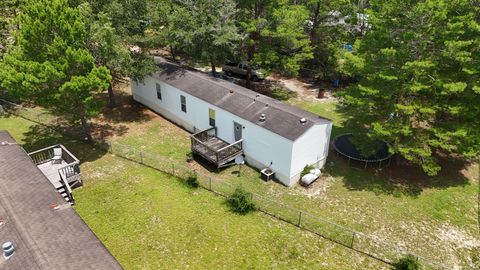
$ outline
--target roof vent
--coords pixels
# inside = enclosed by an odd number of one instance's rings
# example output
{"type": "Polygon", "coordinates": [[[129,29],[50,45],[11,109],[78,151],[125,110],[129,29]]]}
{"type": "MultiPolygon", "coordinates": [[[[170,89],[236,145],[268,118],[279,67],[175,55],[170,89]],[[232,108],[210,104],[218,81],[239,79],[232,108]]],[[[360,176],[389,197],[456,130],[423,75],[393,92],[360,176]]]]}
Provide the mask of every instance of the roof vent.
{"type": "Polygon", "coordinates": [[[264,115],[263,112],[260,116],[259,121],[264,122],[266,119],[265,113],[264,115]]]}
{"type": "Polygon", "coordinates": [[[232,90],[229,91],[231,95],[232,94],[235,92],[232,90]]]}
{"type": "Polygon", "coordinates": [[[259,96],[260,98],[260,94],[256,94],[257,99],[259,96]]]}
{"type": "Polygon", "coordinates": [[[301,124],[303,125],[307,123],[307,120],[305,118],[301,118],[300,121],[301,124]]]}
{"type": "Polygon", "coordinates": [[[12,243],[9,241],[7,242],[6,242],[2,245],[3,255],[5,259],[9,259],[13,254],[15,250],[12,243]]]}
{"type": "Polygon", "coordinates": [[[265,107],[269,107],[269,104],[267,103],[266,102],[265,107]]]}

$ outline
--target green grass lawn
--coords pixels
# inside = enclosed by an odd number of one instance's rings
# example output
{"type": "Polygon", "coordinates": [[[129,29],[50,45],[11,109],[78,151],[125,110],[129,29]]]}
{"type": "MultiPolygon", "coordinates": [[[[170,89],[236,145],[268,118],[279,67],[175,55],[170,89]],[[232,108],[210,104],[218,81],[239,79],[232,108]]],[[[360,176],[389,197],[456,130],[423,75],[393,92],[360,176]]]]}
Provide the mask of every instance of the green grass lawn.
{"type": "MultiPolygon", "coordinates": [[[[307,189],[299,186],[288,188],[273,182],[266,183],[260,180],[258,170],[246,167],[239,178],[236,173],[238,166],[229,167],[217,174],[215,170],[205,168],[204,163],[200,164],[195,163],[186,165],[199,171],[244,187],[249,190],[261,194],[332,221],[375,236],[387,242],[404,247],[411,251],[423,256],[452,265],[462,266],[468,263],[478,242],[477,211],[476,206],[478,181],[473,177],[477,175],[478,165],[460,164],[452,161],[451,169],[437,177],[430,178],[411,168],[386,169],[382,171],[374,169],[363,170],[351,167],[342,159],[331,153],[324,175],[311,187],[307,189]]],[[[127,131],[119,136],[111,137],[115,141],[141,149],[145,151],[169,157],[179,163],[186,164],[185,159],[190,150],[190,140],[187,132],[155,114],[151,113],[148,120],[139,122],[129,122],[127,131]]],[[[344,116],[338,112],[336,102],[309,102],[292,100],[290,102],[305,109],[332,119],[334,124],[333,136],[345,132],[342,123],[344,116]]]]}
{"type": "MultiPolygon", "coordinates": [[[[346,161],[331,153],[323,176],[307,189],[299,186],[288,188],[274,182],[264,182],[260,180],[258,171],[245,166],[240,177],[235,173],[239,168],[235,166],[224,169],[219,173],[195,162],[190,164],[185,163],[186,157],[190,150],[189,134],[173,124],[139,105],[133,107],[125,106],[105,113],[99,122],[105,128],[108,139],[169,158],[197,170],[274,199],[340,224],[377,237],[387,242],[398,245],[418,254],[452,266],[463,267],[467,266],[480,245],[477,221],[477,210],[478,164],[464,164],[458,161],[449,161],[443,174],[432,178],[427,177],[414,168],[392,166],[392,169],[378,170],[371,168],[366,170],[349,167],[346,161]]],[[[335,102],[310,102],[291,100],[293,104],[332,119],[334,124],[333,135],[345,132],[342,123],[344,116],[339,113],[335,102]]],[[[16,137],[25,139],[27,148],[46,142],[41,130],[31,130],[26,133],[19,121],[3,120],[0,124],[1,129],[4,125],[17,131],[16,137]]],[[[89,155],[85,149],[77,149],[85,156],[82,168],[87,167],[91,160],[96,160],[100,154],[96,151],[89,155]]],[[[52,136],[53,140],[64,139],[52,136]]]]}
{"type": "Polygon", "coordinates": [[[20,142],[33,149],[57,142],[65,143],[82,161],[81,169],[84,179],[84,186],[74,191],[76,202],[75,209],[125,269],[302,269],[386,269],[386,265],[354,251],[257,212],[242,216],[232,213],[225,204],[225,199],[202,189],[191,189],[178,179],[157,171],[103,152],[88,145],[60,135],[50,130],[41,128],[26,120],[16,117],[0,118],[0,127],[7,130],[20,142]]]}

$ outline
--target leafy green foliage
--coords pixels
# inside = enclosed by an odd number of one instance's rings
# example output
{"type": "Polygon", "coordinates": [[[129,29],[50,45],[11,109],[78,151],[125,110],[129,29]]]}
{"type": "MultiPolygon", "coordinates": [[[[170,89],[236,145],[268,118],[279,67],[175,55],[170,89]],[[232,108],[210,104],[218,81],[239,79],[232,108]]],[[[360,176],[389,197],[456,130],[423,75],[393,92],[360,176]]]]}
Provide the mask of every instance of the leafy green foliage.
{"type": "Polygon", "coordinates": [[[90,140],[90,132],[87,123],[87,119],[98,114],[101,107],[101,102],[96,96],[108,87],[111,77],[107,69],[102,66],[95,66],[94,58],[86,48],[88,35],[84,19],[78,9],[68,7],[66,0],[59,0],[49,1],[43,0],[41,1],[29,1],[24,7],[23,13],[19,18],[19,28],[14,34],[16,42],[4,57],[1,63],[0,77],[3,87],[22,98],[27,99],[56,113],[61,114],[74,123],[81,122],[86,138],[90,140]]]}
{"type": "Polygon", "coordinates": [[[93,14],[107,14],[110,19],[113,28],[116,29],[116,33],[122,37],[131,41],[136,40],[136,35],[143,35],[144,32],[149,22],[148,2],[144,0],[71,0],[71,5],[74,6],[80,5],[83,3],[88,3],[91,7],[93,14]]]}
{"type": "Polygon", "coordinates": [[[190,175],[186,180],[187,185],[193,188],[198,188],[200,185],[198,179],[196,175],[190,175]]]}
{"type": "Polygon", "coordinates": [[[372,28],[363,39],[356,42],[353,53],[346,53],[342,66],[344,73],[354,77],[360,81],[342,94],[344,110],[351,117],[345,125],[366,135],[368,130],[370,139],[379,138],[391,143],[393,150],[412,162],[421,166],[428,175],[436,175],[441,169],[436,156],[441,153],[452,153],[469,158],[476,157],[480,152],[480,106],[480,96],[478,92],[480,71],[478,67],[480,42],[479,6],[473,7],[469,0],[449,1],[437,1],[427,0],[412,2],[391,0],[379,3],[373,2],[370,13],[372,28]]]}
{"type": "MultiPolygon", "coordinates": [[[[125,25],[114,25],[116,17],[118,14],[118,9],[102,9],[107,7],[116,6],[118,2],[113,2],[106,6],[100,6],[94,1],[80,4],[78,8],[88,23],[87,26],[89,35],[87,47],[94,57],[96,64],[107,67],[114,81],[121,81],[124,77],[129,76],[135,79],[139,80],[155,71],[154,63],[153,59],[142,52],[130,52],[126,43],[127,40],[132,41],[136,39],[132,36],[123,36],[127,33],[134,31],[137,36],[141,34],[140,30],[124,29],[125,25]]],[[[108,87],[109,99],[109,106],[115,107],[115,99],[112,84],[108,87]]]]}
{"type": "Polygon", "coordinates": [[[302,171],[300,177],[301,178],[307,174],[309,174],[311,170],[315,169],[314,166],[310,165],[306,165],[302,171]]]}
{"type": "Polygon", "coordinates": [[[290,75],[297,75],[303,61],[313,58],[310,41],[304,30],[308,19],[308,10],[302,5],[291,4],[287,1],[280,0],[274,1],[253,1],[245,0],[239,2],[239,22],[241,31],[246,37],[243,42],[241,53],[239,57],[258,66],[290,75]]]}
{"type": "Polygon", "coordinates": [[[378,140],[370,138],[367,134],[353,134],[353,135],[350,139],[350,140],[355,147],[364,157],[368,157],[374,155],[378,152],[382,145],[378,140]]]}
{"type": "Polygon", "coordinates": [[[147,53],[142,51],[143,52],[132,52],[132,65],[130,71],[130,77],[132,80],[139,81],[143,81],[144,78],[146,74],[150,74],[156,71],[157,69],[156,65],[153,58],[147,53]]]}
{"type": "Polygon", "coordinates": [[[297,97],[297,93],[294,91],[290,91],[289,89],[282,87],[276,87],[270,90],[272,91],[268,94],[272,97],[278,100],[282,101],[286,101],[290,99],[290,98],[294,98],[297,97]]]}
{"type": "Polygon", "coordinates": [[[254,203],[253,203],[251,198],[251,194],[240,187],[237,187],[233,194],[232,194],[227,198],[227,202],[233,212],[243,215],[255,210],[256,209],[254,203]]]}
{"type": "Polygon", "coordinates": [[[188,55],[194,59],[211,63],[213,73],[217,64],[223,64],[227,58],[231,59],[241,37],[235,24],[235,2],[232,0],[221,1],[213,0],[200,0],[198,1],[180,1],[171,3],[171,9],[166,11],[162,25],[166,25],[166,29],[160,33],[162,34],[170,45],[179,48],[188,55]]]}
{"type": "Polygon", "coordinates": [[[11,33],[19,26],[15,22],[17,16],[21,13],[22,6],[26,0],[2,0],[0,3],[0,56],[5,52],[9,44],[13,42],[13,37],[12,39],[11,33]]]}
{"type": "Polygon", "coordinates": [[[417,259],[412,255],[410,254],[398,260],[397,262],[393,263],[394,269],[399,270],[416,270],[420,269],[420,265],[417,259]]]}

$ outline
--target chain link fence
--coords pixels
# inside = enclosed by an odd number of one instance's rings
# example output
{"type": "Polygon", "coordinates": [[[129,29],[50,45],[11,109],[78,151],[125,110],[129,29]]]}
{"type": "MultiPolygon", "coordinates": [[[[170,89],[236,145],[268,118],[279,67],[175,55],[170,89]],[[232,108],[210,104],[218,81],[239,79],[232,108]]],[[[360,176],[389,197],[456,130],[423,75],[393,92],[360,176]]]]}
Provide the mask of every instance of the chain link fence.
{"type": "MultiPolygon", "coordinates": [[[[449,269],[451,268],[438,262],[415,254],[370,235],[365,234],[327,220],[318,216],[271,199],[253,192],[247,190],[251,195],[251,197],[257,209],[262,212],[334,242],[362,253],[366,255],[389,264],[408,254],[415,256],[424,269],[449,269]]],[[[171,160],[161,155],[143,151],[131,146],[109,141],[105,141],[97,145],[101,147],[107,147],[108,152],[115,155],[152,168],[179,178],[185,180],[190,176],[195,175],[201,187],[222,196],[227,197],[234,192],[237,186],[230,183],[225,180],[205,174],[171,160]]],[[[0,99],[0,104],[5,111],[43,125],[56,125],[51,127],[57,130],[63,130],[58,125],[59,121],[51,120],[51,115],[47,117],[37,111],[0,99]]]]}
{"type": "MultiPolygon", "coordinates": [[[[387,263],[393,262],[408,254],[414,255],[421,264],[428,269],[450,269],[437,262],[412,253],[374,237],[337,224],[304,211],[247,190],[250,194],[253,201],[258,210],[263,212],[271,216],[294,225],[332,241],[365,254],[369,256],[387,263]]],[[[234,192],[237,186],[230,183],[225,180],[202,173],[164,157],[159,155],[139,150],[133,147],[114,142],[107,141],[106,144],[110,153],[130,160],[185,180],[190,176],[195,175],[201,187],[222,196],[227,197],[234,192]]]]}

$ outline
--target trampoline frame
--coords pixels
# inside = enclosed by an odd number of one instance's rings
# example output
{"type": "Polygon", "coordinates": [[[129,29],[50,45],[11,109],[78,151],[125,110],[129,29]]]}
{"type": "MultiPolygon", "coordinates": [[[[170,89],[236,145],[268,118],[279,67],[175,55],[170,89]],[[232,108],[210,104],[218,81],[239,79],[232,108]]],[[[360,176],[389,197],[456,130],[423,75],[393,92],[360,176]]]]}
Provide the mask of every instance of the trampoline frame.
{"type": "MultiPolygon", "coordinates": [[[[388,159],[388,163],[387,166],[389,166],[391,162],[391,158],[393,154],[389,154],[386,158],[374,160],[361,159],[353,157],[350,156],[343,152],[338,149],[335,143],[339,137],[350,135],[354,135],[351,133],[346,133],[338,135],[333,139],[332,143],[333,147],[337,153],[337,155],[339,154],[343,156],[348,158],[348,165],[350,166],[351,159],[352,160],[361,162],[365,162],[364,170],[365,169],[366,169],[368,165],[368,163],[374,163],[378,162],[379,164],[378,168],[382,168],[381,167],[382,162],[388,159]]],[[[378,140],[386,144],[388,146],[387,142],[382,140],[378,140]]]]}

